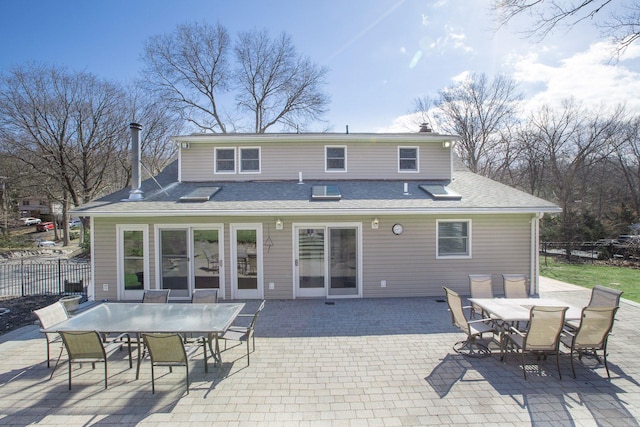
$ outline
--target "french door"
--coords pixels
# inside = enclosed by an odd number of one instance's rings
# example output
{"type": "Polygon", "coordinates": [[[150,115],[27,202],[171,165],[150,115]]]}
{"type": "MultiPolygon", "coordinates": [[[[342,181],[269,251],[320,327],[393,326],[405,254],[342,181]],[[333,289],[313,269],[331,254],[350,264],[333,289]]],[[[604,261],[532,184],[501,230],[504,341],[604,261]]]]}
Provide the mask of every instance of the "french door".
{"type": "Polygon", "coordinates": [[[162,228],[158,229],[159,279],[159,289],[171,289],[170,299],[190,299],[194,289],[203,288],[214,288],[219,289],[219,297],[224,298],[223,292],[224,274],[222,250],[222,243],[223,239],[221,227],[197,227],[174,228],[162,228]]]}
{"type": "Polygon", "coordinates": [[[263,298],[263,279],[262,258],[263,254],[262,233],[262,224],[230,224],[231,262],[231,272],[232,298],[239,299],[259,299],[263,298]]]}
{"type": "Polygon", "coordinates": [[[361,296],[361,287],[360,224],[335,225],[295,225],[294,230],[294,269],[295,291],[296,297],[354,297],[361,296]]]}

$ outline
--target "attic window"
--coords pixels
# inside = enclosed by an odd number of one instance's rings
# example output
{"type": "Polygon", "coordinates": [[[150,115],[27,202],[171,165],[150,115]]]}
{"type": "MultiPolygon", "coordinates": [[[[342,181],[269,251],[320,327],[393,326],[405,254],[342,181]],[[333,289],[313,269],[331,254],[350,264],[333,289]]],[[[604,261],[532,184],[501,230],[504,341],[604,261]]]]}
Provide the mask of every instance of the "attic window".
{"type": "Polygon", "coordinates": [[[342,197],[338,188],[336,185],[316,185],[312,187],[312,194],[311,196],[312,200],[341,200],[341,196],[342,197]]]}
{"type": "Polygon", "coordinates": [[[180,197],[179,202],[184,203],[202,203],[208,201],[215,196],[216,193],[221,190],[221,187],[216,186],[212,187],[199,187],[184,196],[180,197]]]}
{"type": "Polygon", "coordinates": [[[462,196],[448,189],[445,185],[439,184],[427,184],[425,185],[420,185],[419,187],[428,194],[432,196],[435,200],[461,200],[462,196]]]}

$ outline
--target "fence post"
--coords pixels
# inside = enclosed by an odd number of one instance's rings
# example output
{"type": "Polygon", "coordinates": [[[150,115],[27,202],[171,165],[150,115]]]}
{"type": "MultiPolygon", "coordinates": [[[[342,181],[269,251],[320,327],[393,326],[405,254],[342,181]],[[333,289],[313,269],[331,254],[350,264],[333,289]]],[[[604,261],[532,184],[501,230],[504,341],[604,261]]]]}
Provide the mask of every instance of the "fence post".
{"type": "Polygon", "coordinates": [[[23,297],[25,296],[25,292],[24,285],[25,287],[24,280],[25,273],[24,264],[24,253],[22,253],[21,256],[20,260],[21,260],[21,285],[21,296],[23,297]]]}
{"type": "Polygon", "coordinates": [[[59,288],[58,294],[61,295],[62,295],[63,291],[62,284],[62,279],[61,262],[61,258],[58,258],[58,290],[59,288]]]}

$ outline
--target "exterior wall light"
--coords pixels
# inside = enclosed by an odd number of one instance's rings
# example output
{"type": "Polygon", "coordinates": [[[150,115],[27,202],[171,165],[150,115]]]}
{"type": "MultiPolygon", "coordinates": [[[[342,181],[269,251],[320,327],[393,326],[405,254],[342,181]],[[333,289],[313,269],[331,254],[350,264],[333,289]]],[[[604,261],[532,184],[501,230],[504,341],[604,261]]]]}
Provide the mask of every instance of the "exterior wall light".
{"type": "Polygon", "coordinates": [[[278,218],[275,223],[275,226],[276,230],[283,230],[283,221],[279,218],[278,218]]]}
{"type": "Polygon", "coordinates": [[[379,227],[379,220],[377,217],[373,219],[371,223],[371,228],[374,229],[378,229],[379,227]]]}
{"type": "Polygon", "coordinates": [[[187,142],[182,142],[181,145],[182,148],[185,149],[189,149],[189,143],[187,142]]]}
{"type": "Polygon", "coordinates": [[[442,143],[442,147],[446,149],[451,147],[451,141],[445,141],[442,143]]]}

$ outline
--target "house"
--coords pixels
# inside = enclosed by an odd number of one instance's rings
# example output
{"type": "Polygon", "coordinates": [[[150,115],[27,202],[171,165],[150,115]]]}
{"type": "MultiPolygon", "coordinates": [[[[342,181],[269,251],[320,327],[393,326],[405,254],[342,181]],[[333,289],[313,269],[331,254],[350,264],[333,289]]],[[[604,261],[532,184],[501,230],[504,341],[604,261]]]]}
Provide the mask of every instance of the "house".
{"type": "MultiPolygon", "coordinates": [[[[135,167],[133,186],[74,209],[73,215],[91,217],[93,277],[90,298],[97,300],[140,300],[143,289],[170,288],[172,300],[188,300],[194,288],[218,288],[220,299],[362,298],[442,295],[442,285],[468,294],[468,274],[483,273],[493,274],[496,293],[501,293],[501,273],[526,273],[535,294],[538,276],[538,228],[541,215],[561,211],[556,205],[468,171],[452,153],[458,137],[425,131],[405,134],[197,134],[174,137],[179,149],[178,159],[155,178],[141,183],[135,167]]],[[[137,163],[140,126],[132,124],[133,160],[137,163]]]]}

